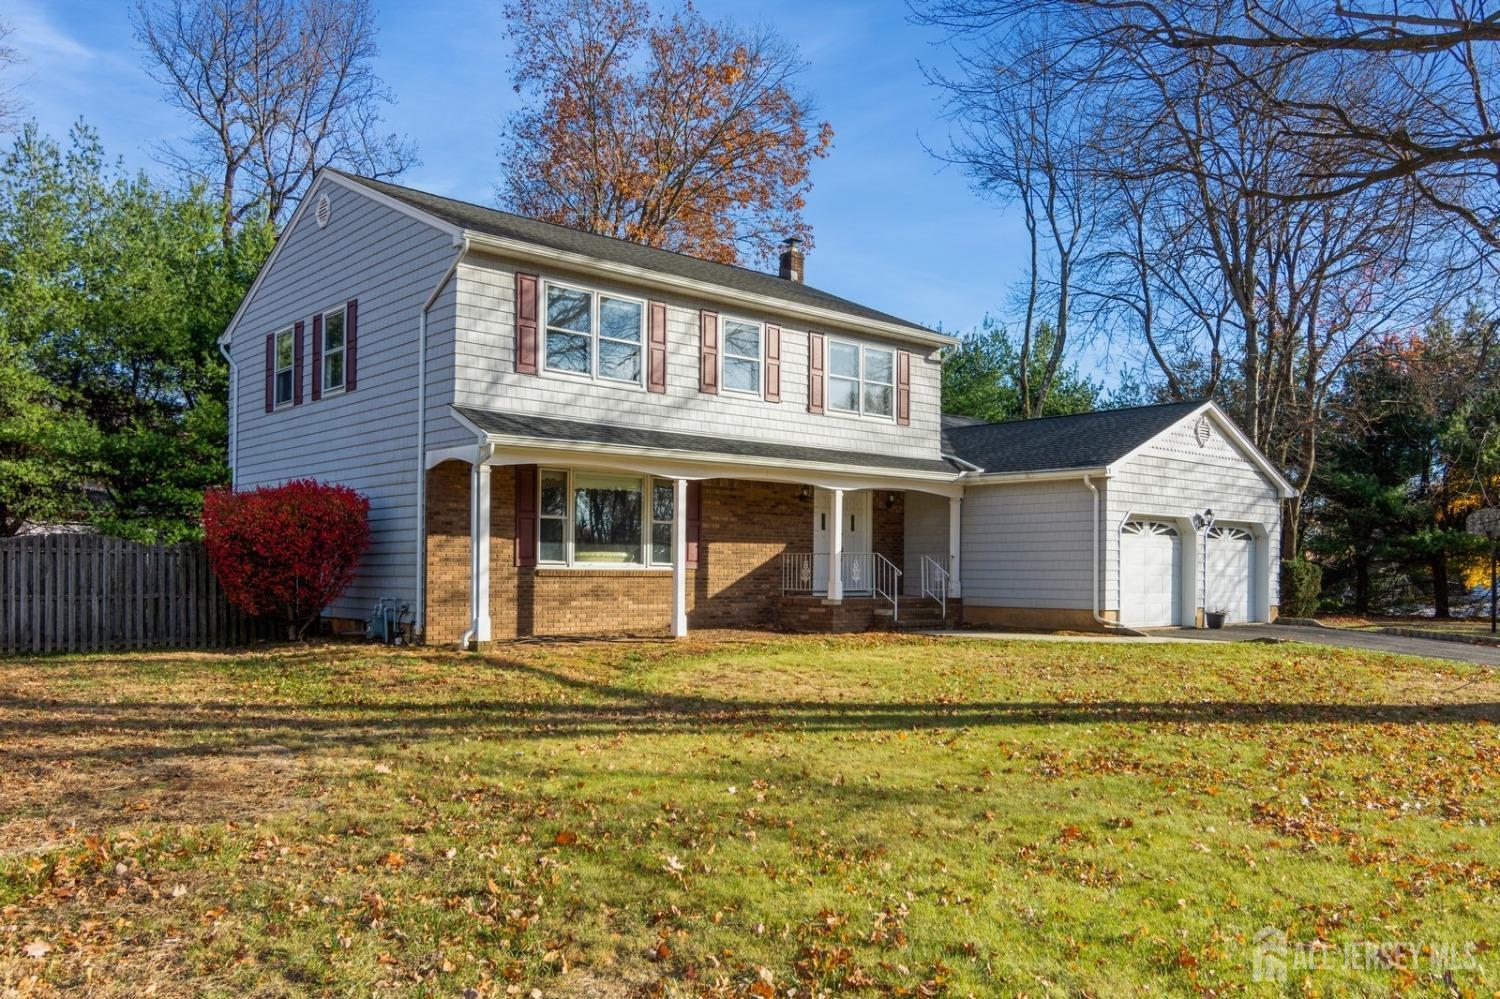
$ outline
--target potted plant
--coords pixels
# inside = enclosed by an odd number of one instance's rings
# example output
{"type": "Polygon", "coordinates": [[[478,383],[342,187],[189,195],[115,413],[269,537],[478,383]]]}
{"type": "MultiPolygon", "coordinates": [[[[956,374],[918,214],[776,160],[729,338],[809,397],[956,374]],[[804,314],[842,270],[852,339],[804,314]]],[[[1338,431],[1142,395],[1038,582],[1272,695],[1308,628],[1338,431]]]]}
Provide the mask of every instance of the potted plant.
{"type": "Polygon", "coordinates": [[[1210,629],[1221,629],[1224,625],[1227,618],[1227,611],[1222,609],[1210,610],[1205,612],[1205,620],[1206,626],[1210,629]]]}

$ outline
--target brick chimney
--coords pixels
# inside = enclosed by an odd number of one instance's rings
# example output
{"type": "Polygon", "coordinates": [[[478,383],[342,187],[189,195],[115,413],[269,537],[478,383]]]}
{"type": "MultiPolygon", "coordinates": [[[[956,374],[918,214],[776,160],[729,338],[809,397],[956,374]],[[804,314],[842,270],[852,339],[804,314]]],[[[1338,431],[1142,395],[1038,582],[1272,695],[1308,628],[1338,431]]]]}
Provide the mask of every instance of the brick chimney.
{"type": "Polygon", "coordinates": [[[781,279],[802,283],[804,278],[804,255],[800,247],[801,239],[793,236],[784,240],[779,265],[779,275],[781,279]]]}

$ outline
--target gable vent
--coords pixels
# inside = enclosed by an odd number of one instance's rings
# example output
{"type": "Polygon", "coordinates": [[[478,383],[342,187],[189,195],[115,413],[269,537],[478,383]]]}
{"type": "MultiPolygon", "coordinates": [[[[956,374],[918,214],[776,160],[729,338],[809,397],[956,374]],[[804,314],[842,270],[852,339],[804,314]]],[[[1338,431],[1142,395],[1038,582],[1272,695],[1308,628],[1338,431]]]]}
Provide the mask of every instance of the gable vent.
{"type": "Polygon", "coordinates": [[[1195,438],[1200,448],[1205,448],[1211,437],[1211,427],[1210,422],[1207,416],[1203,416],[1197,421],[1194,431],[1195,438]]]}
{"type": "Polygon", "coordinates": [[[315,215],[318,227],[325,228],[331,220],[332,214],[332,208],[331,201],[326,194],[321,194],[316,204],[315,215]]]}

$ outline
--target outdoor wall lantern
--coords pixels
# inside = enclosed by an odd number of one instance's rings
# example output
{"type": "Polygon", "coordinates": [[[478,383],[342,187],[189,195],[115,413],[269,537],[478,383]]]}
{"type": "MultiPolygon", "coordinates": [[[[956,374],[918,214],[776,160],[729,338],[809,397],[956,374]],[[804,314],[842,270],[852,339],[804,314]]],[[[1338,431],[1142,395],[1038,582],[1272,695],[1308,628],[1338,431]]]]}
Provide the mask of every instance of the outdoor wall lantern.
{"type": "Polygon", "coordinates": [[[812,487],[808,485],[803,485],[799,492],[799,499],[804,502],[810,500],[812,495],[812,487]]]}
{"type": "Polygon", "coordinates": [[[899,496],[894,491],[887,494],[886,503],[886,508],[891,511],[896,505],[899,496]]]}
{"type": "Polygon", "coordinates": [[[1205,509],[1202,513],[1193,515],[1192,521],[1196,529],[1201,530],[1207,530],[1212,528],[1215,521],[1215,516],[1211,508],[1205,509]]]}

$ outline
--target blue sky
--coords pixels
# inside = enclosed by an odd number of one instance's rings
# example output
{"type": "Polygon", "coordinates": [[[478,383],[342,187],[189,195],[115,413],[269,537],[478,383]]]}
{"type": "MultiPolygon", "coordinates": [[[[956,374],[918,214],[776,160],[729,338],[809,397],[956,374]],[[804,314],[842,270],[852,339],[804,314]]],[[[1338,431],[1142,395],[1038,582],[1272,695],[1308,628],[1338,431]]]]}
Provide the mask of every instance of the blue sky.
{"type": "MultiPolygon", "coordinates": [[[[962,175],[937,163],[922,145],[942,146],[947,135],[934,92],[923,80],[918,61],[942,59],[935,34],[909,23],[905,4],[770,0],[753,6],[754,16],[794,39],[811,66],[802,82],[837,133],[832,155],[816,165],[808,213],[818,244],[806,263],[809,283],[915,321],[964,331],[1004,304],[1007,286],[1023,278],[1024,231],[997,207],[974,196],[962,175]]],[[[494,204],[500,125],[514,105],[498,0],[404,3],[377,0],[381,52],[376,68],[399,98],[388,120],[418,143],[422,164],[402,179],[410,185],[484,204],[494,204]]],[[[27,61],[15,75],[23,102],[45,130],[60,137],[80,115],[98,129],[109,151],[131,165],[159,171],[151,147],[184,133],[183,119],[163,103],[131,36],[127,3],[116,0],[5,0],[4,16],[17,31],[11,41],[27,61]]],[[[744,18],[747,5],[718,0],[700,0],[699,8],[710,16],[744,18]]]]}

